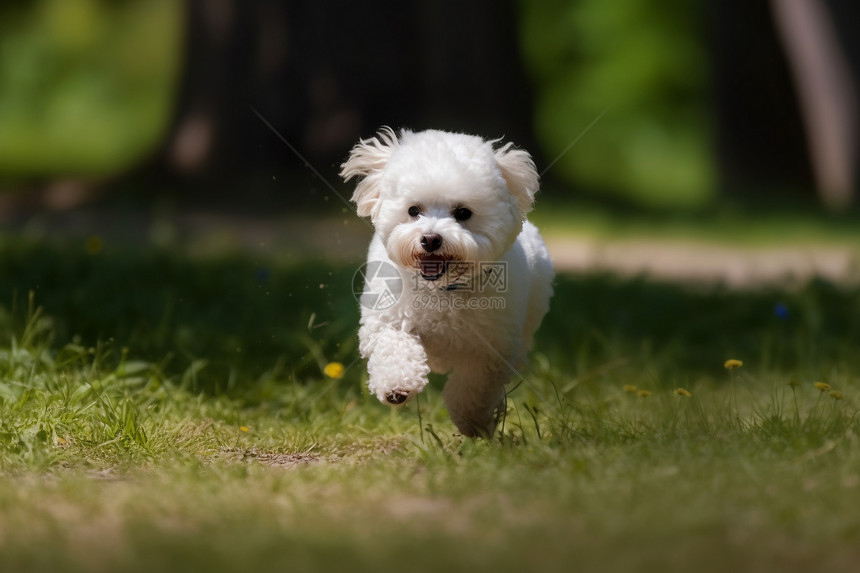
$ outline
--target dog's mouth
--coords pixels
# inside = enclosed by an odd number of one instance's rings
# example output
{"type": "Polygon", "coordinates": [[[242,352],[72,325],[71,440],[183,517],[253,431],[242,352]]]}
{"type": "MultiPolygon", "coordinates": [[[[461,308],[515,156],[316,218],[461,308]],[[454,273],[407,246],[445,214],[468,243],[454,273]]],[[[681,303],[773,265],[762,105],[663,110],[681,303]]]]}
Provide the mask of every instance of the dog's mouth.
{"type": "Polygon", "coordinates": [[[433,281],[437,280],[443,276],[447,270],[449,258],[439,254],[426,254],[419,257],[418,261],[419,271],[422,277],[426,280],[433,281]]]}

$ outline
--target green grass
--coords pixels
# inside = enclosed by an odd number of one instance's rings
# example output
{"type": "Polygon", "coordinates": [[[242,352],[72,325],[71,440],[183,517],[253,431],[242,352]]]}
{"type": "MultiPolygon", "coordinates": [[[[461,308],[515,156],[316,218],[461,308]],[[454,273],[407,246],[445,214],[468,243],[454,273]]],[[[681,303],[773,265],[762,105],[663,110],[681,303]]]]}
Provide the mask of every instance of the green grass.
{"type": "Polygon", "coordinates": [[[236,257],[204,259],[148,250],[86,251],[82,248],[5,241],[0,249],[0,290],[9,301],[0,315],[0,571],[377,571],[381,570],[604,571],[851,571],[860,557],[860,449],[858,441],[860,298],[857,291],[817,282],[800,291],[714,292],[601,276],[559,276],[552,310],[539,334],[531,366],[510,393],[505,425],[491,442],[457,437],[439,398],[439,379],[408,408],[392,411],[367,394],[353,336],[357,314],[350,290],[351,268],[327,263],[290,264],[236,257]],[[332,360],[347,365],[343,379],[326,379],[321,369],[332,360]],[[727,358],[742,359],[744,367],[730,372],[722,367],[727,358]],[[832,387],[823,393],[812,384],[819,380],[832,387]]]}

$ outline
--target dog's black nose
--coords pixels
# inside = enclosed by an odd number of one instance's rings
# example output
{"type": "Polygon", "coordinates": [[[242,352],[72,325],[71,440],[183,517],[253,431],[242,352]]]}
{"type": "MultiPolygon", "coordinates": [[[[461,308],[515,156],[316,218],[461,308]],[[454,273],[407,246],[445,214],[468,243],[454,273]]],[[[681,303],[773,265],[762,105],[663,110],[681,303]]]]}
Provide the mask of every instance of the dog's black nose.
{"type": "Polygon", "coordinates": [[[442,243],[442,238],[437,234],[426,234],[422,236],[421,241],[421,245],[424,250],[428,252],[432,252],[437,250],[441,247],[442,243]]]}

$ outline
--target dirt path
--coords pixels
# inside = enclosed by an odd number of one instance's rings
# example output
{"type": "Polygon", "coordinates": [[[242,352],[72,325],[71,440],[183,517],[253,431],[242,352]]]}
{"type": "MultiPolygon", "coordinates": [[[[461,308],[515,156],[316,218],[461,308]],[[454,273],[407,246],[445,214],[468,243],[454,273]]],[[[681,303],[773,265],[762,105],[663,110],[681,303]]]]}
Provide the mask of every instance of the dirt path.
{"type": "Polygon", "coordinates": [[[551,256],[558,269],[570,271],[604,271],[630,277],[643,275],[665,281],[702,284],[721,284],[734,288],[797,285],[816,277],[836,282],[855,284],[860,281],[860,250],[847,246],[822,245],[814,246],[791,245],[768,247],[748,247],[692,242],[640,240],[604,241],[573,236],[569,237],[550,237],[547,241],[551,256]]]}

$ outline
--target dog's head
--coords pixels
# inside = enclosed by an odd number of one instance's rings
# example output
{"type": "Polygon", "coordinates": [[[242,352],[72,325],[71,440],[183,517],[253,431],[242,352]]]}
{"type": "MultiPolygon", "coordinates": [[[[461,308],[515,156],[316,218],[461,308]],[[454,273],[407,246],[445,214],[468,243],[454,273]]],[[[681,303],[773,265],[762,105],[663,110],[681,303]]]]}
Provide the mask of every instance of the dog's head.
{"type": "Polygon", "coordinates": [[[449,263],[461,261],[494,261],[509,249],[520,232],[527,213],[531,209],[538,186],[538,176],[529,153],[507,144],[495,149],[495,141],[486,141],[478,137],[433,130],[418,132],[403,130],[398,136],[389,128],[382,128],[376,136],[359,142],[352,150],[348,159],[342,166],[341,176],[347,181],[355,177],[359,178],[352,199],[360,216],[369,216],[382,240],[392,261],[404,268],[416,268],[426,280],[435,280],[444,275],[449,263]]]}

